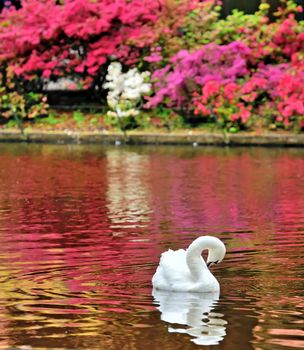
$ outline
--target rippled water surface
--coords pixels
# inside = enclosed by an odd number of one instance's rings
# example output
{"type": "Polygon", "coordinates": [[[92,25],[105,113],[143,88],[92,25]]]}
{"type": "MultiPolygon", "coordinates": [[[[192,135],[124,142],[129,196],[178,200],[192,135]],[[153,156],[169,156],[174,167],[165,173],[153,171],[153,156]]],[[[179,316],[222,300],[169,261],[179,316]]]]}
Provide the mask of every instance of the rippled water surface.
{"type": "Polygon", "coordinates": [[[118,147],[23,145],[7,144],[0,147],[0,349],[106,349],[113,350],[186,349],[218,349],[233,350],[304,349],[303,293],[304,283],[304,149],[142,147],[118,147]],[[226,243],[227,255],[222,264],[212,268],[221,285],[221,297],[217,300],[196,294],[152,293],[151,280],[161,253],[169,248],[185,248],[195,237],[207,234],[216,235],[226,243]]]}

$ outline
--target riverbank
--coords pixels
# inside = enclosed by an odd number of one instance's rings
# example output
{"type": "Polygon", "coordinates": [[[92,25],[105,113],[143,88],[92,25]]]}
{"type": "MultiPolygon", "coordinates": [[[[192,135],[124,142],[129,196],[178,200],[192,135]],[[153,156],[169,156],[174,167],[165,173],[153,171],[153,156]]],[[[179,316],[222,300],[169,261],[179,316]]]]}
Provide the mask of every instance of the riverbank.
{"type": "Polygon", "coordinates": [[[21,142],[38,143],[73,144],[143,144],[176,145],[189,145],[198,146],[209,145],[254,146],[291,146],[304,147],[304,134],[295,134],[284,132],[247,133],[243,132],[235,134],[216,132],[206,132],[186,130],[170,132],[159,132],[129,131],[126,136],[122,132],[92,131],[90,132],[66,130],[61,131],[53,130],[44,131],[37,129],[25,129],[23,133],[16,129],[5,129],[0,131],[0,142],[21,142]]]}

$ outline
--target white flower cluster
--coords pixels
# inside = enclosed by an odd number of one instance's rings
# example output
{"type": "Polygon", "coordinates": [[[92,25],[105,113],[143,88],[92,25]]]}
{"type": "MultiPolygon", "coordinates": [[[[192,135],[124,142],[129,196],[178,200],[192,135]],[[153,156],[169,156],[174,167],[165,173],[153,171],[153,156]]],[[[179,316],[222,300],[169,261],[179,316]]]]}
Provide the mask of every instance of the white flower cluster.
{"type": "Polygon", "coordinates": [[[145,82],[146,78],[150,76],[150,72],[144,72],[140,73],[136,68],[131,69],[127,72],[123,74],[121,64],[118,62],[114,62],[109,65],[106,77],[106,81],[103,86],[104,88],[110,90],[108,91],[107,100],[108,104],[115,112],[109,110],[108,115],[117,115],[120,117],[131,116],[140,113],[133,107],[140,101],[142,94],[148,94],[151,88],[151,84],[145,82]]]}

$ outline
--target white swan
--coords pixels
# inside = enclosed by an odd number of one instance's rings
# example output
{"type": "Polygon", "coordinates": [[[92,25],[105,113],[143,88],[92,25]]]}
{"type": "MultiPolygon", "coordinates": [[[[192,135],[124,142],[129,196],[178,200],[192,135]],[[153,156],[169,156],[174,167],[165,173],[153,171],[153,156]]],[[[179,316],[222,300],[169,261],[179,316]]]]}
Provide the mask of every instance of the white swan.
{"type": "Polygon", "coordinates": [[[225,256],[226,250],[224,243],[216,237],[208,236],[201,236],[194,240],[187,249],[188,250],[181,249],[174,251],[170,249],[166,252],[162,253],[159,265],[152,279],[153,287],[157,289],[178,292],[201,292],[206,293],[219,291],[220,287],[218,282],[208,268],[212,263],[216,264],[221,262],[225,256]],[[201,255],[202,251],[207,249],[208,250],[207,265],[201,255]]]}

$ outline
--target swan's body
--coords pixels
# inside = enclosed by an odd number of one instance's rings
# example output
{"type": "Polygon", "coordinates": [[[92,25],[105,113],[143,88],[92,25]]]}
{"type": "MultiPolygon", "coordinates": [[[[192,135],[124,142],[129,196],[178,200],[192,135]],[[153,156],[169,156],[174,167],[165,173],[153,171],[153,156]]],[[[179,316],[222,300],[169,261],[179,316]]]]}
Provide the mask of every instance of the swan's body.
{"type": "Polygon", "coordinates": [[[218,282],[210,271],[206,266],[212,263],[218,263],[222,261],[226,253],[225,245],[218,238],[210,236],[202,236],[193,241],[190,245],[187,250],[180,249],[176,251],[170,249],[166,252],[162,253],[159,265],[152,279],[153,287],[157,289],[178,292],[201,292],[206,293],[219,291],[220,287],[218,282]],[[206,264],[201,255],[202,251],[207,249],[208,252],[207,264],[206,264]]]}

